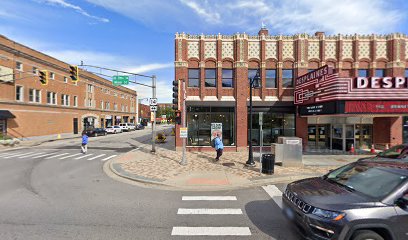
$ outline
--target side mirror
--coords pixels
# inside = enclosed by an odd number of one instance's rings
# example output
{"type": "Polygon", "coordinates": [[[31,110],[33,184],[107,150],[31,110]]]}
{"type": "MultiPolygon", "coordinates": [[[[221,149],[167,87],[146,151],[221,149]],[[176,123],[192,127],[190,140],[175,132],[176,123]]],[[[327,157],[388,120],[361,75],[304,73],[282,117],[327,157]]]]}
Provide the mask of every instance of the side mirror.
{"type": "Polygon", "coordinates": [[[408,208],[408,193],[405,193],[402,197],[396,200],[396,204],[402,208],[408,208]]]}

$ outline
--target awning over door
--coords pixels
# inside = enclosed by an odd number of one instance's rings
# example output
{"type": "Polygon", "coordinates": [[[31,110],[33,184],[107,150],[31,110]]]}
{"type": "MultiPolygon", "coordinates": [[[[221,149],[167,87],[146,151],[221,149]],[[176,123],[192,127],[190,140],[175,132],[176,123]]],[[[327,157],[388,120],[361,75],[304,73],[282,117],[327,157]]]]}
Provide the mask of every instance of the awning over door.
{"type": "Polygon", "coordinates": [[[6,110],[0,110],[0,118],[1,120],[11,118],[15,118],[15,117],[10,111],[6,110]]]}

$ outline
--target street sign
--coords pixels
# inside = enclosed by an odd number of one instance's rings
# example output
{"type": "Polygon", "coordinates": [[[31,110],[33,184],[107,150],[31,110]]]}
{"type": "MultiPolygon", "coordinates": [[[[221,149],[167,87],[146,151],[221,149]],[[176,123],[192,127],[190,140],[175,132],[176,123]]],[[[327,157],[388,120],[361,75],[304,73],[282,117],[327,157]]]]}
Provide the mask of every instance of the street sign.
{"type": "Polygon", "coordinates": [[[150,111],[152,112],[156,112],[157,110],[157,106],[151,105],[150,106],[150,111]]]}
{"type": "Polygon", "coordinates": [[[187,137],[188,133],[187,135],[188,129],[189,128],[180,128],[180,138],[187,138],[187,137]]]}
{"type": "Polygon", "coordinates": [[[157,98],[150,98],[150,106],[157,106],[157,98]]]}
{"type": "Polygon", "coordinates": [[[154,112],[151,112],[151,120],[150,118],[151,122],[154,122],[155,121],[154,112]]]}
{"type": "Polygon", "coordinates": [[[117,75],[112,77],[112,81],[114,86],[124,85],[128,85],[129,83],[129,76],[117,75]]]}

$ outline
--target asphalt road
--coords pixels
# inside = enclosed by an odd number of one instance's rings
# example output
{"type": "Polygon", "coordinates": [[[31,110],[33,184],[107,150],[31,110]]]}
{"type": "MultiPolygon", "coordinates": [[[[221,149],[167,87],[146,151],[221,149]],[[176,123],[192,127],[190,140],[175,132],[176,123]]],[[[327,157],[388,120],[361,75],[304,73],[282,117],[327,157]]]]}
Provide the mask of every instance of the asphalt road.
{"type": "Polygon", "coordinates": [[[14,239],[35,240],[82,239],[251,239],[301,239],[290,224],[286,222],[280,210],[278,193],[284,189],[285,185],[269,186],[265,189],[261,187],[231,191],[199,192],[168,191],[135,186],[113,180],[104,173],[102,168],[105,161],[138,147],[138,142],[150,141],[150,129],[102,137],[90,138],[88,155],[80,154],[80,139],[56,141],[39,146],[0,153],[0,240],[14,239]],[[198,196],[219,196],[216,200],[202,198],[198,201],[190,198],[198,196]],[[192,236],[203,232],[208,235],[214,234],[214,236],[192,236]],[[216,234],[236,234],[231,236],[221,236],[216,234]],[[267,191],[272,192],[273,200],[267,191]]]}

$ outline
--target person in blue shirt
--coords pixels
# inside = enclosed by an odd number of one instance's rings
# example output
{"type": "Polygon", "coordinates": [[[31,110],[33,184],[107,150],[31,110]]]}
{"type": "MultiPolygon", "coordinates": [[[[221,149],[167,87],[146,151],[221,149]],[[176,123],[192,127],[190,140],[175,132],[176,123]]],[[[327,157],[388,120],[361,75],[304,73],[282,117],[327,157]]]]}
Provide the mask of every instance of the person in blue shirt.
{"type": "Polygon", "coordinates": [[[223,143],[221,139],[221,134],[219,133],[217,133],[217,135],[215,139],[215,149],[217,153],[217,155],[215,159],[217,161],[219,161],[219,159],[221,156],[223,152],[223,147],[224,149],[223,143]]]}
{"type": "Polygon", "coordinates": [[[85,131],[83,131],[82,134],[82,143],[81,150],[82,148],[82,153],[86,154],[87,152],[88,137],[85,131]]]}

